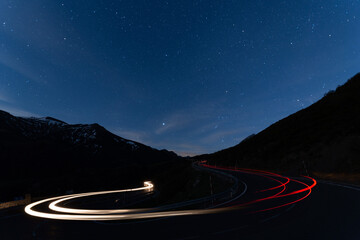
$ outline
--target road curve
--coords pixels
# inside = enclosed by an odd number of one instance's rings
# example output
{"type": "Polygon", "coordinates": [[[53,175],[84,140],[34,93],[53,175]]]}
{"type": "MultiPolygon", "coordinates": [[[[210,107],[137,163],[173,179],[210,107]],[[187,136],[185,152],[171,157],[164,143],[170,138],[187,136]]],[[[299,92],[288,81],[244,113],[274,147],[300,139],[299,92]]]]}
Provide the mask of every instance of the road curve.
{"type": "Polygon", "coordinates": [[[73,221],[47,220],[40,218],[35,218],[19,212],[0,212],[0,239],[104,239],[122,236],[134,239],[150,238],[167,239],[284,239],[360,239],[359,219],[360,215],[360,188],[355,187],[349,188],[345,185],[334,185],[319,181],[315,188],[313,180],[305,178],[288,178],[251,170],[239,169],[225,170],[247,183],[248,190],[244,196],[221,207],[232,210],[209,214],[180,216],[167,218],[157,218],[145,220],[100,222],[96,221],[73,221]]]}
{"type": "Polygon", "coordinates": [[[238,209],[242,207],[244,208],[259,202],[271,200],[275,198],[287,198],[307,192],[305,195],[295,200],[291,199],[282,204],[262,209],[256,210],[256,212],[260,212],[267,211],[293,204],[304,199],[310,195],[312,188],[316,185],[316,181],[308,176],[313,182],[310,186],[303,182],[269,172],[246,169],[239,169],[221,168],[203,163],[199,163],[200,166],[207,169],[215,169],[218,171],[245,172],[245,173],[259,175],[272,180],[280,184],[270,188],[259,190],[259,193],[270,192],[265,197],[262,195],[250,201],[238,204],[237,200],[242,194],[227,201],[219,203],[209,209],[194,209],[178,211],[160,211],[156,208],[150,209],[81,209],[59,206],[59,204],[70,200],[92,196],[119,193],[124,193],[140,191],[151,191],[155,185],[148,181],[144,182],[144,187],[129,189],[95,192],[75,194],[50,198],[32,203],[25,207],[25,212],[32,216],[50,219],[63,220],[101,221],[116,220],[126,220],[181,216],[190,215],[211,214],[238,209]],[[35,207],[44,204],[50,202],[49,209],[58,213],[51,213],[42,211],[34,210],[35,207]],[[296,190],[286,192],[287,185],[292,181],[304,186],[296,190]],[[275,178],[285,179],[285,183],[275,178]],[[218,208],[221,205],[227,205],[227,207],[218,208]]]}

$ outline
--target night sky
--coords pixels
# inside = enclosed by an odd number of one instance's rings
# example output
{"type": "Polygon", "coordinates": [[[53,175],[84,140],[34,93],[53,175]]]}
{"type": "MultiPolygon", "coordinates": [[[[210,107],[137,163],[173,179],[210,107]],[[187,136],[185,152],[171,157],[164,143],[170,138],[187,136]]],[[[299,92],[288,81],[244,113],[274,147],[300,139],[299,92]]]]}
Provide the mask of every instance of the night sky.
{"type": "Polygon", "coordinates": [[[159,149],[165,148],[183,155],[213,152],[236,144],[249,135],[260,131],[275,122],[319,100],[325,93],[343,83],[360,70],[360,2],[327,0],[289,1],[251,0],[202,1],[196,0],[182,1],[130,0],[126,1],[74,0],[69,1],[29,0],[0,1],[0,109],[22,116],[50,116],[72,123],[99,123],[119,136],[138,141],[159,149]]]}

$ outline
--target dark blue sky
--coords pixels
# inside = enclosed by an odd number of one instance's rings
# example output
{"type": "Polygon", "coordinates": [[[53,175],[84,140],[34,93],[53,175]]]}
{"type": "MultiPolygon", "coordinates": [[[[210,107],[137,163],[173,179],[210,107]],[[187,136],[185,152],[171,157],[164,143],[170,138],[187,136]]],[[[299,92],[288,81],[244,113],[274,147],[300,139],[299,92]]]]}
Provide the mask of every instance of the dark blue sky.
{"type": "Polygon", "coordinates": [[[29,116],[52,116],[71,123],[98,123],[120,136],[145,143],[156,148],[166,148],[181,154],[195,154],[216,151],[236,144],[249,135],[260,131],[274,122],[311,104],[319,99],[328,91],[343,83],[360,70],[360,1],[309,0],[305,1],[236,0],[218,1],[162,1],[150,0],[106,1],[94,0],[79,1],[19,0],[10,1],[0,0],[0,108],[16,115],[29,116]]]}

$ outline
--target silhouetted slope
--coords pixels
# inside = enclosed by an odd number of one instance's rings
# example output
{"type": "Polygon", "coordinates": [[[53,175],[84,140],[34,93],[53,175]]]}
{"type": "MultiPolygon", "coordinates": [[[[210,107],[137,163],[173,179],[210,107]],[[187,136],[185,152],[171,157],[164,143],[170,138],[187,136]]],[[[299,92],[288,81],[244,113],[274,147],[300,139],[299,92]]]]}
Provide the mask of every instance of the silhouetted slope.
{"type": "Polygon", "coordinates": [[[1,163],[0,188],[2,195],[12,192],[22,193],[27,192],[36,192],[49,194],[55,191],[78,188],[79,191],[84,191],[87,187],[95,189],[97,185],[100,189],[109,188],[113,185],[141,180],[149,177],[153,178],[166,172],[177,171],[185,166],[183,161],[174,153],[164,150],[157,150],[137,142],[132,141],[116,136],[97,124],[68,124],[64,122],[50,117],[42,118],[30,118],[16,117],[4,111],[0,111],[0,159],[1,163]]]}
{"type": "Polygon", "coordinates": [[[356,174],[360,173],[360,74],[357,74],[345,84],[330,92],[320,100],[312,105],[275,123],[261,132],[246,139],[236,146],[211,154],[198,156],[194,158],[201,159],[208,159],[218,164],[245,167],[250,167],[264,169],[270,169],[302,174],[318,172],[325,173],[337,173],[356,174]]]}

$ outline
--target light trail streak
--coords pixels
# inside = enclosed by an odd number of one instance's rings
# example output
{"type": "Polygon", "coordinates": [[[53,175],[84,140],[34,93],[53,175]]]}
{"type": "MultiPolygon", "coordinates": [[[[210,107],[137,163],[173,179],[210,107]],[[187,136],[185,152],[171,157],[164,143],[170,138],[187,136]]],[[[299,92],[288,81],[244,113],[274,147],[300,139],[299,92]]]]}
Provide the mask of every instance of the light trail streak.
{"type": "Polygon", "coordinates": [[[282,198],[290,196],[295,196],[295,195],[309,191],[307,194],[299,199],[282,204],[278,205],[274,207],[264,209],[253,212],[254,213],[267,211],[279,208],[290,205],[305,199],[310,195],[312,190],[317,184],[316,180],[310,177],[303,176],[314,182],[310,186],[300,181],[286,177],[273,173],[265,171],[249,169],[238,168],[234,168],[218,167],[206,164],[206,162],[202,162],[201,164],[206,167],[217,169],[227,170],[248,173],[252,173],[256,175],[263,175],[263,177],[269,178],[276,181],[280,182],[281,184],[277,186],[270,188],[258,191],[258,192],[262,192],[272,190],[282,187],[284,188],[281,191],[268,197],[260,198],[244,203],[236,205],[237,207],[242,206],[246,206],[272,199],[282,198]],[[298,183],[306,187],[298,190],[287,193],[282,193],[286,190],[286,185],[292,181],[298,183]],[[287,180],[285,183],[268,176],[279,177],[287,180]]]}
{"type": "Polygon", "coordinates": [[[273,190],[283,187],[284,189],[282,192],[286,189],[286,185],[290,182],[290,178],[277,174],[270,172],[259,170],[251,169],[226,167],[219,167],[211,165],[205,164],[207,163],[203,161],[199,163],[203,166],[209,168],[228,171],[233,171],[247,173],[247,174],[251,173],[255,175],[259,175],[267,178],[280,183],[281,184],[274,187],[261,190],[260,190],[256,192],[261,192],[273,190]],[[273,176],[281,178],[286,179],[286,182],[284,183],[272,177],[275,177],[273,176]]]}
{"type": "Polygon", "coordinates": [[[145,186],[143,187],[131,189],[117,190],[111,191],[93,192],[80,194],[70,195],[68,197],[64,196],[59,199],[54,201],[49,204],[49,208],[54,211],[67,213],[80,214],[105,214],[126,213],[143,211],[146,209],[106,209],[102,210],[84,209],[75,209],[56,206],[60,203],[71,199],[84,197],[98,195],[117,193],[132,192],[136,191],[149,190],[153,189],[154,185],[147,181],[143,183],[145,186]]]}
{"type": "Polygon", "coordinates": [[[283,197],[292,195],[307,191],[309,191],[306,195],[299,199],[284,204],[269,208],[257,211],[255,212],[262,212],[271,210],[286,206],[290,205],[305,199],[306,198],[311,194],[312,189],[316,184],[317,183],[316,180],[308,177],[306,177],[313,180],[314,181],[312,185],[310,186],[302,182],[295,180],[294,181],[298,182],[306,186],[308,186],[307,187],[298,191],[295,191],[288,194],[284,194],[280,196],[283,197]]]}
{"type": "MultiPolygon", "coordinates": [[[[257,170],[220,167],[209,165],[204,162],[200,162],[199,165],[208,168],[258,175],[279,183],[277,186],[256,191],[256,193],[273,192],[272,190],[281,189],[269,196],[255,199],[245,203],[237,204],[235,200],[239,197],[233,198],[225,203],[233,203],[228,207],[205,209],[186,210],[176,211],[160,211],[159,208],[145,209],[78,209],[59,206],[63,202],[74,199],[98,195],[129,192],[140,191],[150,191],[155,187],[150,181],[144,182],[144,187],[128,189],[108,191],[94,192],[67,195],[50,198],[35,202],[30,204],[25,207],[25,212],[30,215],[37,217],[61,220],[77,220],[86,221],[95,220],[99,221],[116,220],[122,220],[141,219],[190,215],[211,214],[243,208],[250,205],[268,200],[295,196],[302,193],[307,194],[298,199],[289,201],[269,208],[258,210],[252,213],[268,211],[296,203],[308,197],[311,193],[312,188],[316,186],[316,180],[310,177],[306,177],[314,182],[310,185],[306,183],[277,174],[269,172],[257,170]],[[35,207],[49,202],[49,209],[57,213],[51,213],[34,210],[35,207]],[[287,186],[290,182],[294,182],[304,186],[303,188],[288,192],[284,191],[288,190],[287,186]],[[281,181],[275,178],[285,179],[281,181]]],[[[224,205],[219,203],[217,206],[224,205]]]]}
{"type": "Polygon", "coordinates": [[[123,220],[140,219],[164,217],[175,216],[194,215],[216,213],[216,212],[225,211],[225,209],[207,209],[193,210],[173,211],[151,212],[132,213],[134,212],[145,211],[145,209],[126,209],[104,210],[78,209],[67,208],[56,206],[61,202],[73,199],[90,196],[124,192],[131,192],[136,191],[149,190],[153,188],[153,184],[149,182],[145,182],[143,187],[131,189],[96,192],[85,193],[68,195],[50,198],[35,202],[30,204],[25,207],[25,212],[30,215],[43,218],[62,220],[80,220],[84,221],[95,220],[99,221],[114,220],[123,220]],[[50,201],[49,208],[55,211],[69,213],[69,214],[48,213],[35,210],[32,208],[50,201]]]}

